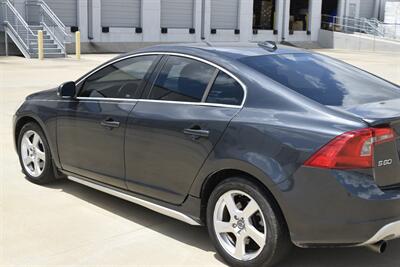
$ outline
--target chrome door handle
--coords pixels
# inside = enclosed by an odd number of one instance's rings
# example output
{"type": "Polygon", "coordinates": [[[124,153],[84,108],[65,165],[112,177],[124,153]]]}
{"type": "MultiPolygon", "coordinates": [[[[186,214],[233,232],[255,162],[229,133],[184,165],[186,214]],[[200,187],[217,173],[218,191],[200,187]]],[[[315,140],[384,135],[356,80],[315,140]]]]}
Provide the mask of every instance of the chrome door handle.
{"type": "Polygon", "coordinates": [[[108,118],[100,122],[101,126],[102,126],[109,129],[116,128],[118,128],[120,126],[120,122],[116,121],[115,122],[112,118],[108,118]]]}
{"type": "Polygon", "coordinates": [[[205,138],[209,137],[210,133],[210,131],[208,130],[199,129],[195,128],[191,128],[189,129],[184,129],[184,134],[193,136],[194,137],[205,137],[205,138]]]}

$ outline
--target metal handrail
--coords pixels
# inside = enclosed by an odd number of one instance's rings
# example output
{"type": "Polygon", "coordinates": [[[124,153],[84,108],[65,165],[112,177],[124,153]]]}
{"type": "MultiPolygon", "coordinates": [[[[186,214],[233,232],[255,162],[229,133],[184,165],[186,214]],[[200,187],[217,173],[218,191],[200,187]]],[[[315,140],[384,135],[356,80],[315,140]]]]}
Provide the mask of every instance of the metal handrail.
{"type": "Polygon", "coordinates": [[[29,0],[25,1],[25,6],[36,6],[40,8],[40,14],[41,16],[40,23],[48,32],[53,38],[63,51],[65,54],[66,50],[65,44],[71,42],[71,35],[66,32],[66,26],[62,22],[45,2],[41,0],[29,0]]]}
{"type": "Polygon", "coordinates": [[[381,31],[379,27],[380,23],[378,20],[372,20],[364,18],[362,18],[363,23],[364,21],[364,25],[366,24],[370,27],[365,29],[371,34],[379,36],[384,37],[384,33],[381,31]]]}
{"type": "Polygon", "coordinates": [[[51,36],[58,45],[63,49],[65,49],[65,47],[63,43],[59,40],[58,39],[54,33],[52,33],[50,27],[48,26],[47,25],[45,22],[42,22],[42,25],[44,28],[51,36]]]}
{"type": "Polygon", "coordinates": [[[348,33],[363,33],[373,35],[374,37],[378,37],[394,41],[398,41],[397,36],[392,34],[388,34],[385,28],[385,24],[380,21],[376,19],[372,19],[349,17],[342,17],[326,15],[322,14],[321,28],[323,29],[341,32],[348,33]]]}
{"type": "Polygon", "coordinates": [[[66,26],[63,23],[58,17],[51,9],[47,4],[47,3],[41,0],[28,0],[27,3],[31,2],[35,2],[39,3],[47,14],[60,29],[66,36],[70,36],[69,35],[65,30],[66,26]]]}
{"type": "Polygon", "coordinates": [[[2,3],[4,7],[4,23],[14,34],[20,41],[21,43],[26,49],[29,53],[29,46],[30,36],[32,36],[35,40],[38,36],[31,30],[29,26],[19,13],[11,3],[9,0],[6,0],[2,2],[2,3]],[[20,30],[19,25],[22,26],[23,30],[23,34],[26,34],[26,39],[24,39],[21,33],[21,28],[20,30]],[[13,17],[11,23],[10,21],[9,14],[13,17]]]}
{"type": "MultiPolygon", "coordinates": [[[[25,28],[33,35],[35,35],[29,27],[29,26],[19,13],[11,3],[9,0],[6,0],[2,2],[4,4],[11,10],[14,15],[20,22],[24,27],[25,28]]],[[[7,21],[7,17],[4,17],[5,21],[7,21]]]]}
{"type": "Polygon", "coordinates": [[[29,51],[29,45],[26,44],[23,39],[13,26],[7,21],[4,22],[7,27],[8,25],[8,29],[12,31],[13,34],[19,39],[21,43],[25,48],[28,53],[29,51]]]}

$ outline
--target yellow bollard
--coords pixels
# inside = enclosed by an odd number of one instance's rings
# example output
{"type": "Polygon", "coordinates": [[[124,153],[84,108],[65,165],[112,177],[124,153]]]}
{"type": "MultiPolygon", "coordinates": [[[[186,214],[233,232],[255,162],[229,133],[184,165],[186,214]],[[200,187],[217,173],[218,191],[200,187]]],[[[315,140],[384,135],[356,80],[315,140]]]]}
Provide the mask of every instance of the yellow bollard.
{"type": "Polygon", "coordinates": [[[43,60],[44,59],[44,55],[43,40],[43,32],[44,31],[40,30],[38,32],[38,58],[39,60],[43,60]]]}
{"type": "Polygon", "coordinates": [[[75,45],[76,43],[75,47],[76,57],[79,61],[81,57],[81,44],[80,31],[77,31],[75,34],[75,45]]]}

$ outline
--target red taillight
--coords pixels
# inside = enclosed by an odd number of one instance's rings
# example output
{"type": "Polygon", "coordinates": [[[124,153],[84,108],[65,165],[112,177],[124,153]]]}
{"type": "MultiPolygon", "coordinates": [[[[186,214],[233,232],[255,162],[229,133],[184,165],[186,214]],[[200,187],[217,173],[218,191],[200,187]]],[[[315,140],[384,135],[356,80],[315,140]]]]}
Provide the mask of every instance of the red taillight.
{"type": "Polygon", "coordinates": [[[394,140],[395,136],[394,131],[390,128],[366,128],[360,130],[350,131],[336,137],[318,151],[306,161],[304,165],[313,167],[337,169],[373,168],[373,163],[374,145],[394,140]]]}

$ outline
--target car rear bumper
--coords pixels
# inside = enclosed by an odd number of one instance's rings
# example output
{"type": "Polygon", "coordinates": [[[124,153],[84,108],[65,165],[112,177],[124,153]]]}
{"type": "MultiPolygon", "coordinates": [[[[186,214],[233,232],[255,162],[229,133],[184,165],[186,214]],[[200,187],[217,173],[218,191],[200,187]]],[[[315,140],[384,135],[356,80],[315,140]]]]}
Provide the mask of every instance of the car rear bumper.
{"type": "Polygon", "coordinates": [[[375,235],[365,242],[359,245],[363,246],[377,243],[383,240],[387,241],[395,239],[400,238],[400,220],[386,225],[379,230],[375,235]]]}
{"type": "Polygon", "coordinates": [[[382,190],[376,185],[371,174],[365,171],[351,171],[328,170],[306,167],[301,167],[290,179],[278,185],[281,194],[277,199],[280,204],[288,225],[292,240],[297,245],[302,247],[325,246],[356,246],[373,244],[383,240],[390,240],[400,237],[400,189],[382,190]]]}

